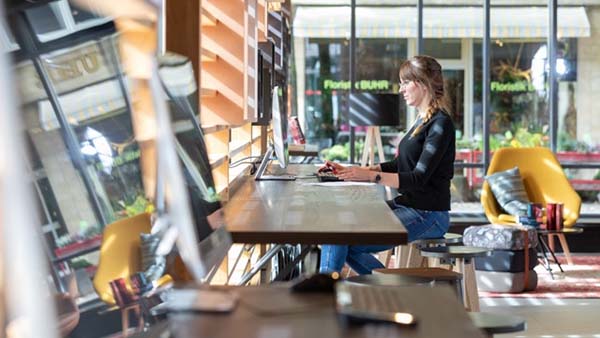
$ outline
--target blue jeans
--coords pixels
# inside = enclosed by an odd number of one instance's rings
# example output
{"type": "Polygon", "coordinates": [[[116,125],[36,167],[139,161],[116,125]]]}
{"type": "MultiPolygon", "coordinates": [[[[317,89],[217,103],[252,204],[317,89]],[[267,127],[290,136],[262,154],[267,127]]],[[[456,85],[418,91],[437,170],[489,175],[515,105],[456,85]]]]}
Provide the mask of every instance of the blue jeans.
{"type": "MultiPolygon", "coordinates": [[[[388,250],[394,247],[393,245],[321,245],[320,273],[337,271],[338,273],[343,267],[346,261],[354,271],[360,274],[370,274],[373,269],[383,268],[383,265],[372,253],[388,250]]],[[[408,241],[411,242],[419,239],[440,238],[448,231],[449,225],[449,215],[448,211],[432,211],[420,210],[392,203],[393,211],[403,224],[408,232],[408,241]]]]}

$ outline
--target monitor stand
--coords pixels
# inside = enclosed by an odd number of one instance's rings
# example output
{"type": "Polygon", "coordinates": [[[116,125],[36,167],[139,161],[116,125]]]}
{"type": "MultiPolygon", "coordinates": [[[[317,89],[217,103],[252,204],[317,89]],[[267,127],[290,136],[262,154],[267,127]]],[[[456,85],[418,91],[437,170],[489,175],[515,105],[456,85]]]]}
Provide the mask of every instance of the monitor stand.
{"type": "Polygon", "coordinates": [[[274,151],[273,145],[269,145],[269,147],[264,156],[260,164],[255,176],[255,181],[267,180],[288,181],[292,181],[296,180],[296,177],[292,175],[264,175],[264,173],[270,162],[271,162],[274,151]]]}

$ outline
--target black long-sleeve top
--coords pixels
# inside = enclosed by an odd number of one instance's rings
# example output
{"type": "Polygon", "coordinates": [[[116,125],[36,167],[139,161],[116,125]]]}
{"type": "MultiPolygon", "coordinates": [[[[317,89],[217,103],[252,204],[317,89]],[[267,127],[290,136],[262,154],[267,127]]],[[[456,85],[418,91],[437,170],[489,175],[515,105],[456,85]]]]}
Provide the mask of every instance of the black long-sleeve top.
{"type": "Polygon", "coordinates": [[[423,126],[420,132],[416,136],[410,137],[413,131],[420,122],[418,120],[401,140],[398,147],[398,156],[392,161],[379,164],[383,172],[398,173],[399,179],[399,196],[394,199],[396,203],[420,210],[441,211],[450,210],[450,182],[453,176],[453,167],[455,156],[455,129],[450,116],[438,110],[423,126]]]}

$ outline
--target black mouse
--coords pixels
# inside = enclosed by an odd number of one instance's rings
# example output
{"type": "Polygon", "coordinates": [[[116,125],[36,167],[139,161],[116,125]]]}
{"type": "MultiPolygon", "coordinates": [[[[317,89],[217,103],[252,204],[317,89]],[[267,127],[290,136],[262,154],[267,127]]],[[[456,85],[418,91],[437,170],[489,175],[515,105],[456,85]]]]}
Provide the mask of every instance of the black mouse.
{"type": "Polygon", "coordinates": [[[331,273],[321,273],[315,274],[308,276],[301,277],[295,280],[291,288],[292,292],[333,292],[335,283],[340,280],[340,275],[336,272],[331,273]]]}

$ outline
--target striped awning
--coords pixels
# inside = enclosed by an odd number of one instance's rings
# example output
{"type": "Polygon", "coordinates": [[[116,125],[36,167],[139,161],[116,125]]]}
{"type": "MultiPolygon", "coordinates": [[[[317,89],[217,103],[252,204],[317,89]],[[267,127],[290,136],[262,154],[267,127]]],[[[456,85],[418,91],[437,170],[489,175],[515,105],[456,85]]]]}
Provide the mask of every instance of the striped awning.
{"type": "MultiPolygon", "coordinates": [[[[356,7],[356,35],[360,38],[414,38],[417,34],[417,7],[362,7],[356,7]]],[[[483,34],[483,9],[479,7],[425,7],[423,11],[424,24],[423,33],[425,38],[481,38],[483,34]]],[[[491,9],[491,38],[546,38],[548,33],[548,9],[543,7],[496,7],[491,9]]],[[[350,38],[350,6],[322,7],[297,6],[293,22],[293,32],[296,37],[317,38],[350,38]]],[[[590,37],[590,25],[584,6],[576,7],[558,7],[558,37],[590,37]]]]}

